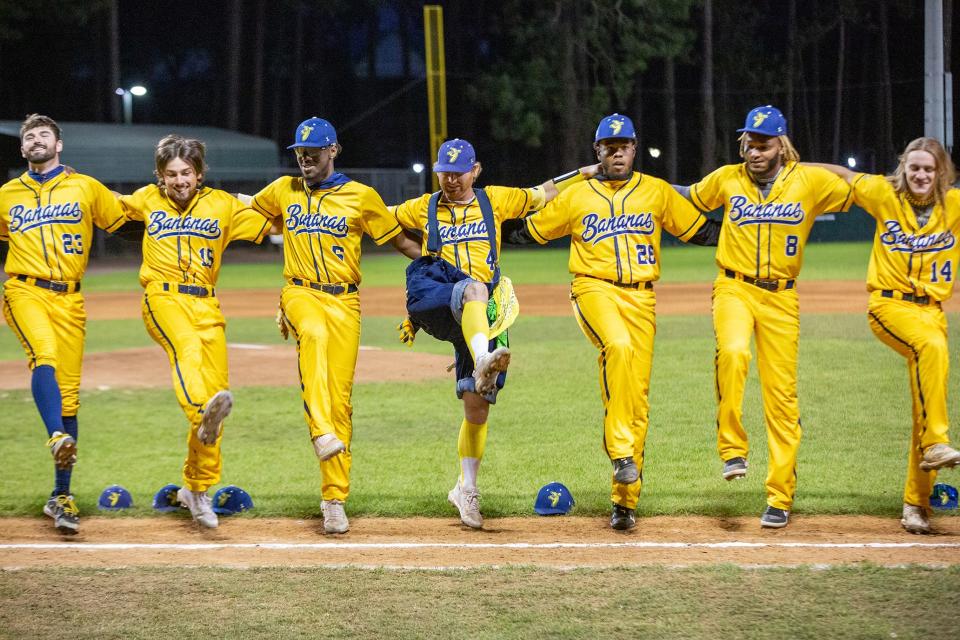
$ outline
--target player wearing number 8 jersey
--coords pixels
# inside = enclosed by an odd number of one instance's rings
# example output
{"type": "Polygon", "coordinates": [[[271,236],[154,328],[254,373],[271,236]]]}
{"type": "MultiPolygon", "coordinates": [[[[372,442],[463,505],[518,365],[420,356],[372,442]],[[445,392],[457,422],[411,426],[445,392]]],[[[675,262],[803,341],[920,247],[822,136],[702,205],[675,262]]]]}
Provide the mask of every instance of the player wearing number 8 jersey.
{"type": "Polygon", "coordinates": [[[870,326],[876,337],[907,359],[913,406],[913,426],[903,503],[902,527],[913,533],[929,533],[929,499],[938,469],[960,465],[960,453],[949,446],[947,400],[949,361],[947,320],[940,304],[951,297],[960,261],[960,191],[951,188],[956,176],[953,163],[941,144],[933,138],[917,138],[907,145],[892,176],[858,174],[837,165],[820,165],[847,179],[853,185],[853,201],[873,216],[877,222],[867,281],[869,293],[868,318],[870,326]]]}
{"type": "Polygon", "coordinates": [[[79,527],[78,511],[70,493],[71,471],[77,454],[79,391],[86,317],[80,283],[87,264],[95,224],[106,231],[114,231],[126,221],[119,205],[106,187],[91,177],[66,171],[59,159],[63,144],[58,123],[45,116],[34,114],[27,117],[20,129],[22,155],[28,162],[28,171],[0,187],[0,241],[10,242],[5,267],[8,276],[3,289],[3,313],[7,324],[24,347],[32,373],[31,386],[36,404],[47,432],[56,467],[54,490],[43,511],[54,519],[57,528],[66,533],[75,533],[79,527]]]}
{"type": "Polygon", "coordinates": [[[224,317],[214,292],[224,250],[233,240],[261,241],[271,227],[267,219],[226,192],[203,186],[205,146],[201,141],[170,135],[160,140],[155,151],[157,182],[120,199],[128,219],[143,222],[143,260],[139,278],[144,290],[141,313],[149,334],[168,354],[176,397],[190,424],[187,440],[187,453],[182,472],[184,485],[178,497],[201,526],[212,528],[219,524],[206,490],[220,481],[222,466],[221,449],[222,423],[231,410],[224,317]]]}
{"type": "Polygon", "coordinates": [[[525,219],[525,227],[509,235],[510,242],[522,242],[531,239],[542,244],[567,235],[571,236],[569,269],[573,276],[571,295],[574,313],[583,333],[600,352],[598,360],[600,391],[604,408],[603,447],[613,466],[611,496],[613,508],[610,524],[615,529],[631,529],[635,524],[635,511],[641,490],[645,440],[648,428],[648,392],[656,328],[654,283],[660,276],[660,240],[664,229],[687,243],[715,244],[720,224],[708,220],[662,180],[632,170],[637,144],[632,122],[625,115],[613,114],[603,119],[596,130],[594,147],[603,172],[594,178],[568,188],[542,210],[525,219]]]}
{"type": "Polygon", "coordinates": [[[713,288],[713,316],[717,345],[715,365],[718,402],[717,425],[718,451],[723,462],[725,480],[745,476],[749,442],[742,421],[742,402],[751,353],[750,339],[755,336],[769,453],[766,482],[767,508],[761,518],[761,526],[776,528],[786,526],[793,503],[797,480],[796,458],[802,436],[796,387],[799,334],[799,305],[796,283],[802,264],[804,245],[817,216],[825,212],[846,211],[850,205],[850,186],[825,169],[799,165],[799,156],[787,136],[787,123],[780,111],[770,105],[755,108],[748,114],[739,139],[742,164],[722,166],[688,189],[691,202],[704,212],[723,207],[723,224],[716,257],[719,273],[713,288]]]}

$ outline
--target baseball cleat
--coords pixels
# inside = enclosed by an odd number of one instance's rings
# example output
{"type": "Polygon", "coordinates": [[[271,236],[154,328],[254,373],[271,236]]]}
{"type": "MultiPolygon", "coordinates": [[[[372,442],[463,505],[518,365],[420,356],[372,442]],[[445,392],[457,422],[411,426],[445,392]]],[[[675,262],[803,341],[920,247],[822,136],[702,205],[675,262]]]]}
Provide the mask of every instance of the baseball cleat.
{"type": "Polygon", "coordinates": [[[929,471],[944,468],[954,467],[960,465],[960,453],[946,444],[939,443],[930,446],[924,450],[923,456],[919,466],[922,470],[929,471]]]}
{"type": "Polygon", "coordinates": [[[77,442],[71,435],[55,431],[46,444],[50,449],[55,462],[56,469],[68,469],[77,462],[77,442]]]}
{"type": "Polygon", "coordinates": [[[190,490],[185,487],[177,491],[177,497],[180,504],[189,510],[194,520],[203,527],[210,528],[218,528],[218,520],[217,515],[213,512],[211,498],[207,495],[206,491],[196,492],[190,490]]]}
{"type": "Polygon", "coordinates": [[[213,445],[221,433],[223,420],[230,414],[233,403],[233,397],[231,392],[227,390],[220,390],[206,404],[200,425],[197,430],[198,439],[206,445],[213,445]]]}
{"type": "Polygon", "coordinates": [[[632,457],[625,457],[612,460],[614,472],[614,478],[617,483],[629,485],[639,481],[639,472],[636,463],[632,457]]]}
{"type": "Polygon", "coordinates": [[[326,533],[337,534],[346,533],[349,529],[349,522],[345,513],[344,504],[342,500],[324,500],[321,504],[324,522],[324,529],[326,533]]]}
{"type": "Polygon", "coordinates": [[[914,534],[929,534],[931,531],[928,515],[928,511],[923,507],[908,504],[904,503],[903,507],[901,523],[902,527],[907,531],[914,534]]]}
{"type": "Polygon", "coordinates": [[[312,440],[316,455],[320,461],[325,461],[337,455],[345,450],[345,444],[332,433],[328,433],[317,437],[312,440]]]}
{"type": "Polygon", "coordinates": [[[56,496],[51,496],[43,507],[44,514],[54,519],[55,526],[61,533],[68,534],[76,534],[79,529],[79,510],[75,503],[72,495],[58,495],[56,496]]]}
{"type": "Polygon", "coordinates": [[[784,528],[788,523],[789,515],[789,511],[769,506],[768,505],[760,520],[761,527],[768,528],[784,528]]]}
{"type": "Polygon", "coordinates": [[[448,502],[458,509],[462,523],[467,526],[476,529],[482,528],[483,523],[483,519],[479,509],[479,503],[480,493],[475,489],[469,489],[462,487],[459,480],[454,488],[448,493],[448,502]]]}
{"type": "Polygon", "coordinates": [[[744,478],[747,473],[748,464],[746,459],[742,457],[735,457],[724,462],[722,475],[725,480],[729,481],[744,478]]]}
{"type": "Polygon", "coordinates": [[[511,357],[510,350],[506,347],[499,347],[493,351],[482,354],[477,358],[473,375],[475,382],[476,394],[485,395],[494,390],[499,373],[507,371],[511,357]]]}
{"type": "Polygon", "coordinates": [[[615,530],[628,530],[634,528],[636,524],[635,514],[635,510],[613,503],[613,508],[610,523],[611,528],[615,530]]]}

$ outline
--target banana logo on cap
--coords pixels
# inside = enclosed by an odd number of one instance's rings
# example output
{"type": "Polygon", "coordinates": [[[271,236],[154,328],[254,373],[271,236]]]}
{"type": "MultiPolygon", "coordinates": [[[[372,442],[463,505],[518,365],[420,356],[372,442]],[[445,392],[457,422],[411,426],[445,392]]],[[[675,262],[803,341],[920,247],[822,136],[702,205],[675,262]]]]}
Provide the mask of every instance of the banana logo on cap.
{"type": "Polygon", "coordinates": [[[448,158],[450,163],[455,163],[458,157],[461,153],[462,149],[454,147],[451,147],[447,152],[448,158]]]}
{"type": "Polygon", "coordinates": [[[114,491],[109,494],[109,502],[111,507],[115,507],[118,502],[120,497],[120,492],[114,491]]]}
{"type": "Polygon", "coordinates": [[[758,127],[768,118],[769,114],[760,112],[755,114],[754,117],[752,126],[755,128],[758,127]]]}
{"type": "Polygon", "coordinates": [[[561,497],[561,493],[557,491],[551,491],[548,497],[549,502],[550,500],[551,507],[556,507],[561,497]]]}
{"type": "Polygon", "coordinates": [[[301,133],[301,142],[306,141],[314,128],[313,126],[303,126],[301,133]]]}
{"type": "Polygon", "coordinates": [[[611,130],[614,135],[615,136],[619,134],[624,124],[624,120],[612,120],[610,123],[611,130]]]}

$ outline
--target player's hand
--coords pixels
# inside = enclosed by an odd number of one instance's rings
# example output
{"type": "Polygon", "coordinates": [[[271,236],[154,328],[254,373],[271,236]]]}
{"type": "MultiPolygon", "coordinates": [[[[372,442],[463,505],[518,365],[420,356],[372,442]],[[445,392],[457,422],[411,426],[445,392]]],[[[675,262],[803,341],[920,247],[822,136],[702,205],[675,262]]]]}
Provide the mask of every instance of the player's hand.
{"type": "Polygon", "coordinates": [[[602,170],[602,164],[598,163],[597,164],[586,166],[580,169],[581,174],[583,174],[585,178],[589,179],[596,176],[600,174],[602,170]]]}
{"type": "Polygon", "coordinates": [[[399,340],[408,347],[412,348],[414,344],[417,329],[413,324],[409,318],[405,318],[397,327],[399,334],[399,340]]]}
{"type": "Polygon", "coordinates": [[[64,174],[67,175],[72,175],[77,173],[77,172],[72,166],[68,165],[63,165],[64,167],[64,174]]]}
{"type": "Polygon", "coordinates": [[[278,309],[275,320],[277,324],[281,335],[284,340],[287,340],[289,336],[289,329],[286,322],[285,317],[283,313],[282,307],[278,305],[278,309]]]}

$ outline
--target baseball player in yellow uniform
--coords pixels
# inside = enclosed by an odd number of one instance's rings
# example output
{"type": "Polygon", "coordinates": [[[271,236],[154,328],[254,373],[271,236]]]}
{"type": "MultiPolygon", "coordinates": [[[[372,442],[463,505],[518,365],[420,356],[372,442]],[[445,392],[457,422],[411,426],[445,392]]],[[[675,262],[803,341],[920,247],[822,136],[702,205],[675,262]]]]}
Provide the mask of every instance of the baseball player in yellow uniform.
{"type": "Polygon", "coordinates": [[[87,265],[94,224],[107,231],[114,231],[126,221],[119,205],[108,189],[91,177],[76,173],[67,174],[59,160],[63,145],[60,127],[50,117],[34,114],[27,117],[20,128],[21,152],[28,163],[28,171],[0,187],[0,240],[10,243],[5,268],[8,278],[3,287],[3,311],[7,324],[24,347],[32,373],[31,386],[34,399],[46,429],[55,464],[55,488],[44,507],[44,513],[53,518],[56,528],[65,533],[77,533],[80,515],[70,491],[71,472],[77,456],[79,392],[86,317],[80,282],[87,265]]]}
{"type": "Polygon", "coordinates": [[[614,113],[600,120],[593,145],[603,173],[566,190],[545,208],[525,219],[525,226],[509,235],[509,242],[541,242],[571,235],[569,270],[572,275],[571,296],[574,314],[584,335],[599,351],[599,387],[604,409],[603,447],[613,466],[611,494],[612,506],[611,527],[622,531],[635,526],[635,511],[641,489],[645,439],[648,427],[648,391],[656,328],[654,283],[660,276],[660,239],[664,229],[686,242],[715,245],[721,225],[707,219],[665,181],[633,170],[637,142],[633,122],[628,117],[614,113]]]}
{"type": "Polygon", "coordinates": [[[870,293],[868,318],[871,329],[880,340],[907,359],[913,406],[913,425],[901,524],[910,533],[930,533],[929,499],[939,468],[960,466],[960,453],[949,446],[947,400],[949,361],[947,321],[940,304],[951,297],[960,261],[960,191],[952,187],[957,176],[952,161],[939,142],[932,138],[917,138],[907,145],[893,175],[887,177],[857,173],[836,165],[819,165],[848,180],[853,187],[853,202],[868,211],[877,222],[866,287],[870,293]]]}
{"type": "Polygon", "coordinates": [[[465,407],[458,440],[460,475],[447,500],[458,510],[463,524],[472,528],[482,528],[477,477],[486,442],[489,408],[504,385],[511,354],[505,327],[510,323],[503,321],[513,293],[509,280],[501,277],[499,266],[500,226],[504,220],[519,218],[545,205],[563,188],[595,173],[598,167],[586,167],[529,189],[493,186],[475,190],[474,185],[482,169],[472,145],[467,140],[455,139],[442,143],[432,170],[438,174],[441,191],[406,201],[394,207],[395,217],[404,228],[423,233],[422,256],[407,268],[407,320],[400,326],[401,340],[411,345],[416,331],[421,328],[434,337],[453,344],[455,350],[456,392],[465,407]],[[505,329],[492,335],[491,323],[505,329]]]}
{"type": "Polygon", "coordinates": [[[419,245],[405,234],[376,191],[334,170],[334,162],[341,152],[334,127],[324,119],[313,117],[299,124],[292,145],[303,177],[281,177],[253,196],[252,207],[269,218],[283,222],[285,288],[281,291],[281,330],[291,332],[297,342],[299,370],[308,431],[320,464],[324,528],[327,533],[344,533],[350,528],[343,504],[348,498],[351,461],[352,414],[351,395],[359,345],[361,323],[359,298],[361,239],[365,232],[379,245],[389,241],[408,257],[419,257],[419,245]]]}
{"type": "Polygon", "coordinates": [[[724,463],[723,477],[728,480],[743,477],[747,472],[748,440],[742,422],[742,399],[751,356],[750,339],[755,334],[758,364],[768,439],[769,460],[766,484],[768,505],[761,517],[761,526],[776,529],[787,525],[797,483],[796,459],[801,437],[796,381],[799,335],[799,307],[796,280],[801,268],[805,243],[818,214],[849,209],[851,188],[845,181],[821,168],[800,165],[797,152],[787,136],[787,122],[779,110],[769,105],[750,110],[739,138],[742,163],[720,167],[684,192],[702,212],[723,207],[723,224],[716,257],[719,273],[713,288],[713,317],[717,343],[715,366],[718,401],[717,427],[718,451],[724,463]]]}
{"type": "Polygon", "coordinates": [[[187,440],[188,453],[183,466],[183,483],[177,497],[202,527],[215,528],[219,523],[206,490],[220,481],[222,464],[220,447],[223,421],[231,411],[233,399],[229,390],[225,322],[214,291],[224,251],[231,241],[240,239],[260,242],[270,229],[270,221],[226,192],[203,186],[205,147],[202,141],[171,135],[159,140],[155,154],[157,182],[120,199],[127,218],[143,222],[143,262],[138,279],[144,288],[142,314],[148,333],[168,354],[176,397],[190,424],[187,440]]]}

